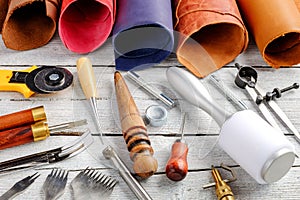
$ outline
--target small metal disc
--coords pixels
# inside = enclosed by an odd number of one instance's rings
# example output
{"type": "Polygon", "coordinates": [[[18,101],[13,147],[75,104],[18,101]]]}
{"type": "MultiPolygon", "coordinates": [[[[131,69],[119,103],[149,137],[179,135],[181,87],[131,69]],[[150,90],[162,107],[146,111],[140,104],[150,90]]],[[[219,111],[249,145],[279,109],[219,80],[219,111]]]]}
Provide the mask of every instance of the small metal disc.
{"type": "Polygon", "coordinates": [[[40,90],[47,93],[59,91],[64,89],[68,87],[72,84],[73,80],[73,76],[71,72],[66,69],[62,68],[44,68],[43,70],[39,71],[36,75],[34,79],[35,86],[40,90]]]}
{"type": "Polygon", "coordinates": [[[167,120],[167,116],[168,114],[167,110],[163,106],[157,105],[152,105],[148,107],[145,112],[145,116],[146,120],[150,126],[157,127],[159,127],[165,124],[167,120]]]}
{"type": "Polygon", "coordinates": [[[34,81],[37,74],[38,73],[46,68],[56,68],[53,66],[42,66],[44,67],[40,67],[34,70],[29,73],[28,74],[25,79],[25,82],[28,88],[32,91],[36,93],[46,94],[50,92],[47,92],[43,91],[36,87],[35,81],[34,81]]]}

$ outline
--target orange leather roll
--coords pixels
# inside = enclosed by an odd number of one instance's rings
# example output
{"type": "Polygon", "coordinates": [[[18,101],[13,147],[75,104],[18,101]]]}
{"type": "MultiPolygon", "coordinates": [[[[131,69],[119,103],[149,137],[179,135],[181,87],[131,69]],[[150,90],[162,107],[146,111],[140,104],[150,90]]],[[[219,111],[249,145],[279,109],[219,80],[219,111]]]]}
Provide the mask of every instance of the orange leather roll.
{"type": "Polygon", "coordinates": [[[300,13],[300,0],[294,0],[298,8],[298,9],[300,13]]]}
{"type": "Polygon", "coordinates": [[[215,71],[233,60],[242,52],[247,48],[248,42],[248,33],[242,20],[237,6],[235,0],[230,0],[226,1],[220,0],[174,0],[175,18],[175,30],[178,31],[179,37],[179,41],[176,53],[179,62],[189,69],[192,73],[198,77],[203,77],[215,71]]]}
{"type": "Polygon", "coordinates": [[[55,33],[58,14],[60,4],[60,0],[47,0],[43,1],[39,0],[10,0],[9,2],[7,15],[3,25],[2,34],[3,41],[7,48],[18,50],[27,50],[37,48],[42,46],[48,43],[55,33]]]}
{"type": "Polygon", "coordinates": [[[237,2],[251,32],[264,59],[267,63],[273,67],[278,68],[281,66],[291,66],[300,63],[300,14],[294,0],[254,0],[238,0],[237,2]]]}
{"type": "Polygon", "coordinates": [[[0,0],[0,34],[2,30],[2,26],[5,19],[7,13],[8,1],[9,0],[0,0]]]}

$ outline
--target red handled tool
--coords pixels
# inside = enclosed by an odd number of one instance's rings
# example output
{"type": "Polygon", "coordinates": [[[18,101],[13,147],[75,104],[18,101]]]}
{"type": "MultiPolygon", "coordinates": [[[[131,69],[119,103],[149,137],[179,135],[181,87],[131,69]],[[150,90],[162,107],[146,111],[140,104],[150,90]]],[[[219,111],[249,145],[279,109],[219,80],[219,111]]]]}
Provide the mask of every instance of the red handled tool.
{"type": "Polygon", "coordinates": [[[183,180],[186,176],[188,171],[188,164],[187,160],[188,148],[187,144],[185,143],[183,139],[184,131],[185,118],[186,114],[184,114],[182,124],[180,130],[181,138],[176,140],[172,146],[171,156],[170,157],[167,163],[166,168],[166,174],[168,178],[174,181],[179,181],[183,180]]]}

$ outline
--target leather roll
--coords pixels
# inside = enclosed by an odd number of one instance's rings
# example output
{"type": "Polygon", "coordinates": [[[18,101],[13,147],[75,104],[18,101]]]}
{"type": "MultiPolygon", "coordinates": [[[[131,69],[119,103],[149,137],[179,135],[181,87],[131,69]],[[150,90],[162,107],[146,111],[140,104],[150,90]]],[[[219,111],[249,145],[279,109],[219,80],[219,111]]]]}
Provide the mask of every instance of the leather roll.
{"type": "Polygon", "coordinates": [[[238,4],[250,30],[261,53],[265,61],[274,68],[278,68],[281,66],[291,66],[300,63],[300,14],[294,0],[254,0],[256,1],[248,0],[237,0],[238,4]]]}
{"type": "Polygon", "coordinates": [[[7,12],[8,4],[8,0],[0,0],[0,32],[1,34],[3,23],[4,22],[7,12]]]}
{"type": "Polygon", "coordinates": [[[197,77],[204,77],[220,68],[233,60],[242,52],[247,48],[248,42],[248,32],[243,22],[236,3],[235,0],[230,0],[226,1],[222,0],[173,0],[174,5],[173,7],[175,15],[175,23],[174,28],[179,36],[179,40],[176,52],[177,57],[179,62],[185,66],[189,70],[197,77]]]}
{"type": "Polygon", "coordinates": [[[294,0],[298,8],[298,9],[300,13],[300,0],[294,0]]]}
{"type": "Polygon", "coordinates": [[[54,34],[56,29],[56,23],[60,4],[60,0],[47,0],[43,1],[39,0],[10,0],[9,2],[7,15],[5,21],[3,25],[2,34],[3,40],[6,47],[11,49],[18,50],[27,50],[37,48],[42,46],[46,44],[50,41],[54,34]]]}
{"type": "Polygon", "coordinates": [[[116,69],[121,70],[144,69],[160,62],[170,55],[173,49],[174,44],[173,27],[172,17],[171,0],[118,0],[118,13],[116,21],[113,31],[113,44],[114,48],[116,69]]]}
{"type": "Polygon", "coordinates": [[[78,53],[86,53],[91,52],[95,50],[101,46],[107,39],[111,33],[115,18],[116,8],[116,0],[63,0],[62,3],[61,15],[59,19],[59,34],[62,41],[65,46],[71,51],[78,53]]]}

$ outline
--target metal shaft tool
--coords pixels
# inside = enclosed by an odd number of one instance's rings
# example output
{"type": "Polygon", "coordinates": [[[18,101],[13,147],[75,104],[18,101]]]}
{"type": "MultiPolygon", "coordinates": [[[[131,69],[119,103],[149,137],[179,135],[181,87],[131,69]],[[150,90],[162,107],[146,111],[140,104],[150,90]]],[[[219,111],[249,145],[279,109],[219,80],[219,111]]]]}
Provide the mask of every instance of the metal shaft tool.
{"type": "Polygon", "coordinates": [[[175,107],[176,105],[175,101],[174,101],[169,97],[157,88],[152,85],[151,85],[148,83],[143,79],[136,73],[133,71],[128,71],[127,74],[128,77],[133,81],[140,86],[149,93],[160,100],[161,101],[166,105],[171,108],[175,107]]]}
{"type": "Polygon", "coordinates": [[[152,199],[147,192],[137,180],[132,176],[130,172],[126,166],[115,151],[112,146],[107,146],[102,152],[105,158],[107,159],[111,159],[115,166],[118,170],[120,175],[127,184],[129,187],[139,200],[150,200],[152,199]]]}
{"type": "Polygon", "coordinates": [[[228,99],[232,101],[240,110],[243,110],[248,109],[247,105],[240,99],[233,94],[230,89],[220,82],[220,80],[214,75],[210,75],[210,79],[212,82],[213,83],[217,86],[217,88],[223,92],[224,92],[224,93],[228,99]]]}
{"type": "Polygon", "coordinates": [[[0,150],[32,142],[43,140],[47,138],[55,132],[62,130],[84,125],[87,123],[86,120],[78,120],[80,121],[76,121],[47,127],[49,125],[43,121],[37,122],[35,124],[22,126],[16,128],[3,131],[0,132],[0,150]]]}
{"type": "Polygon", "coordinates": [[[118,105],[119,114],[119,118],[121,122],[121,125],[123,136],[127,145],[127,148],[130,153],[130,158],[134,163],[133,168],[137,175],[143,178],[148,178],[156,172],[158,166],[157,161],[153,156],[154,152],[149,138],[147,133],[147,129],[137,107],[124,79],[123,78],[120,72],[116,71],[114,75],[115,88],[117,101],[118,105]]]}
{"type": "Polygon", "coordinates": [[[88,99],[92,108],[94,116],[94,120],[96,123],[99,132],[101,137],[100,138],[103,145],[103,141],[102,136],[103,138],[101,127],[99,120],[100,119],[97,107],[97,100],[96,102],[97,95],[97,91],[95,75],[93,70],[91,61],[86,57],[82,57],[77,60],[77,70],[79,79],[81,86],[81,87],[85,95],[86,99],[88,99]]]}
{"type": "Polygon", "coordinates": [[[173,145],[172,146],[171,154],[169,159],[166,165],[166,174],[168,178],[174,181],[179,181],[183,180],[186,176],[188,172],[188,164],[187,160],[188,148],[187,144],[185,143],[183,139],[184,131],[184,127],[186,120],[186,112],[183,117],[183,119],[180,130],[181,138],[182,139],[177,139],[173,145]]]}

